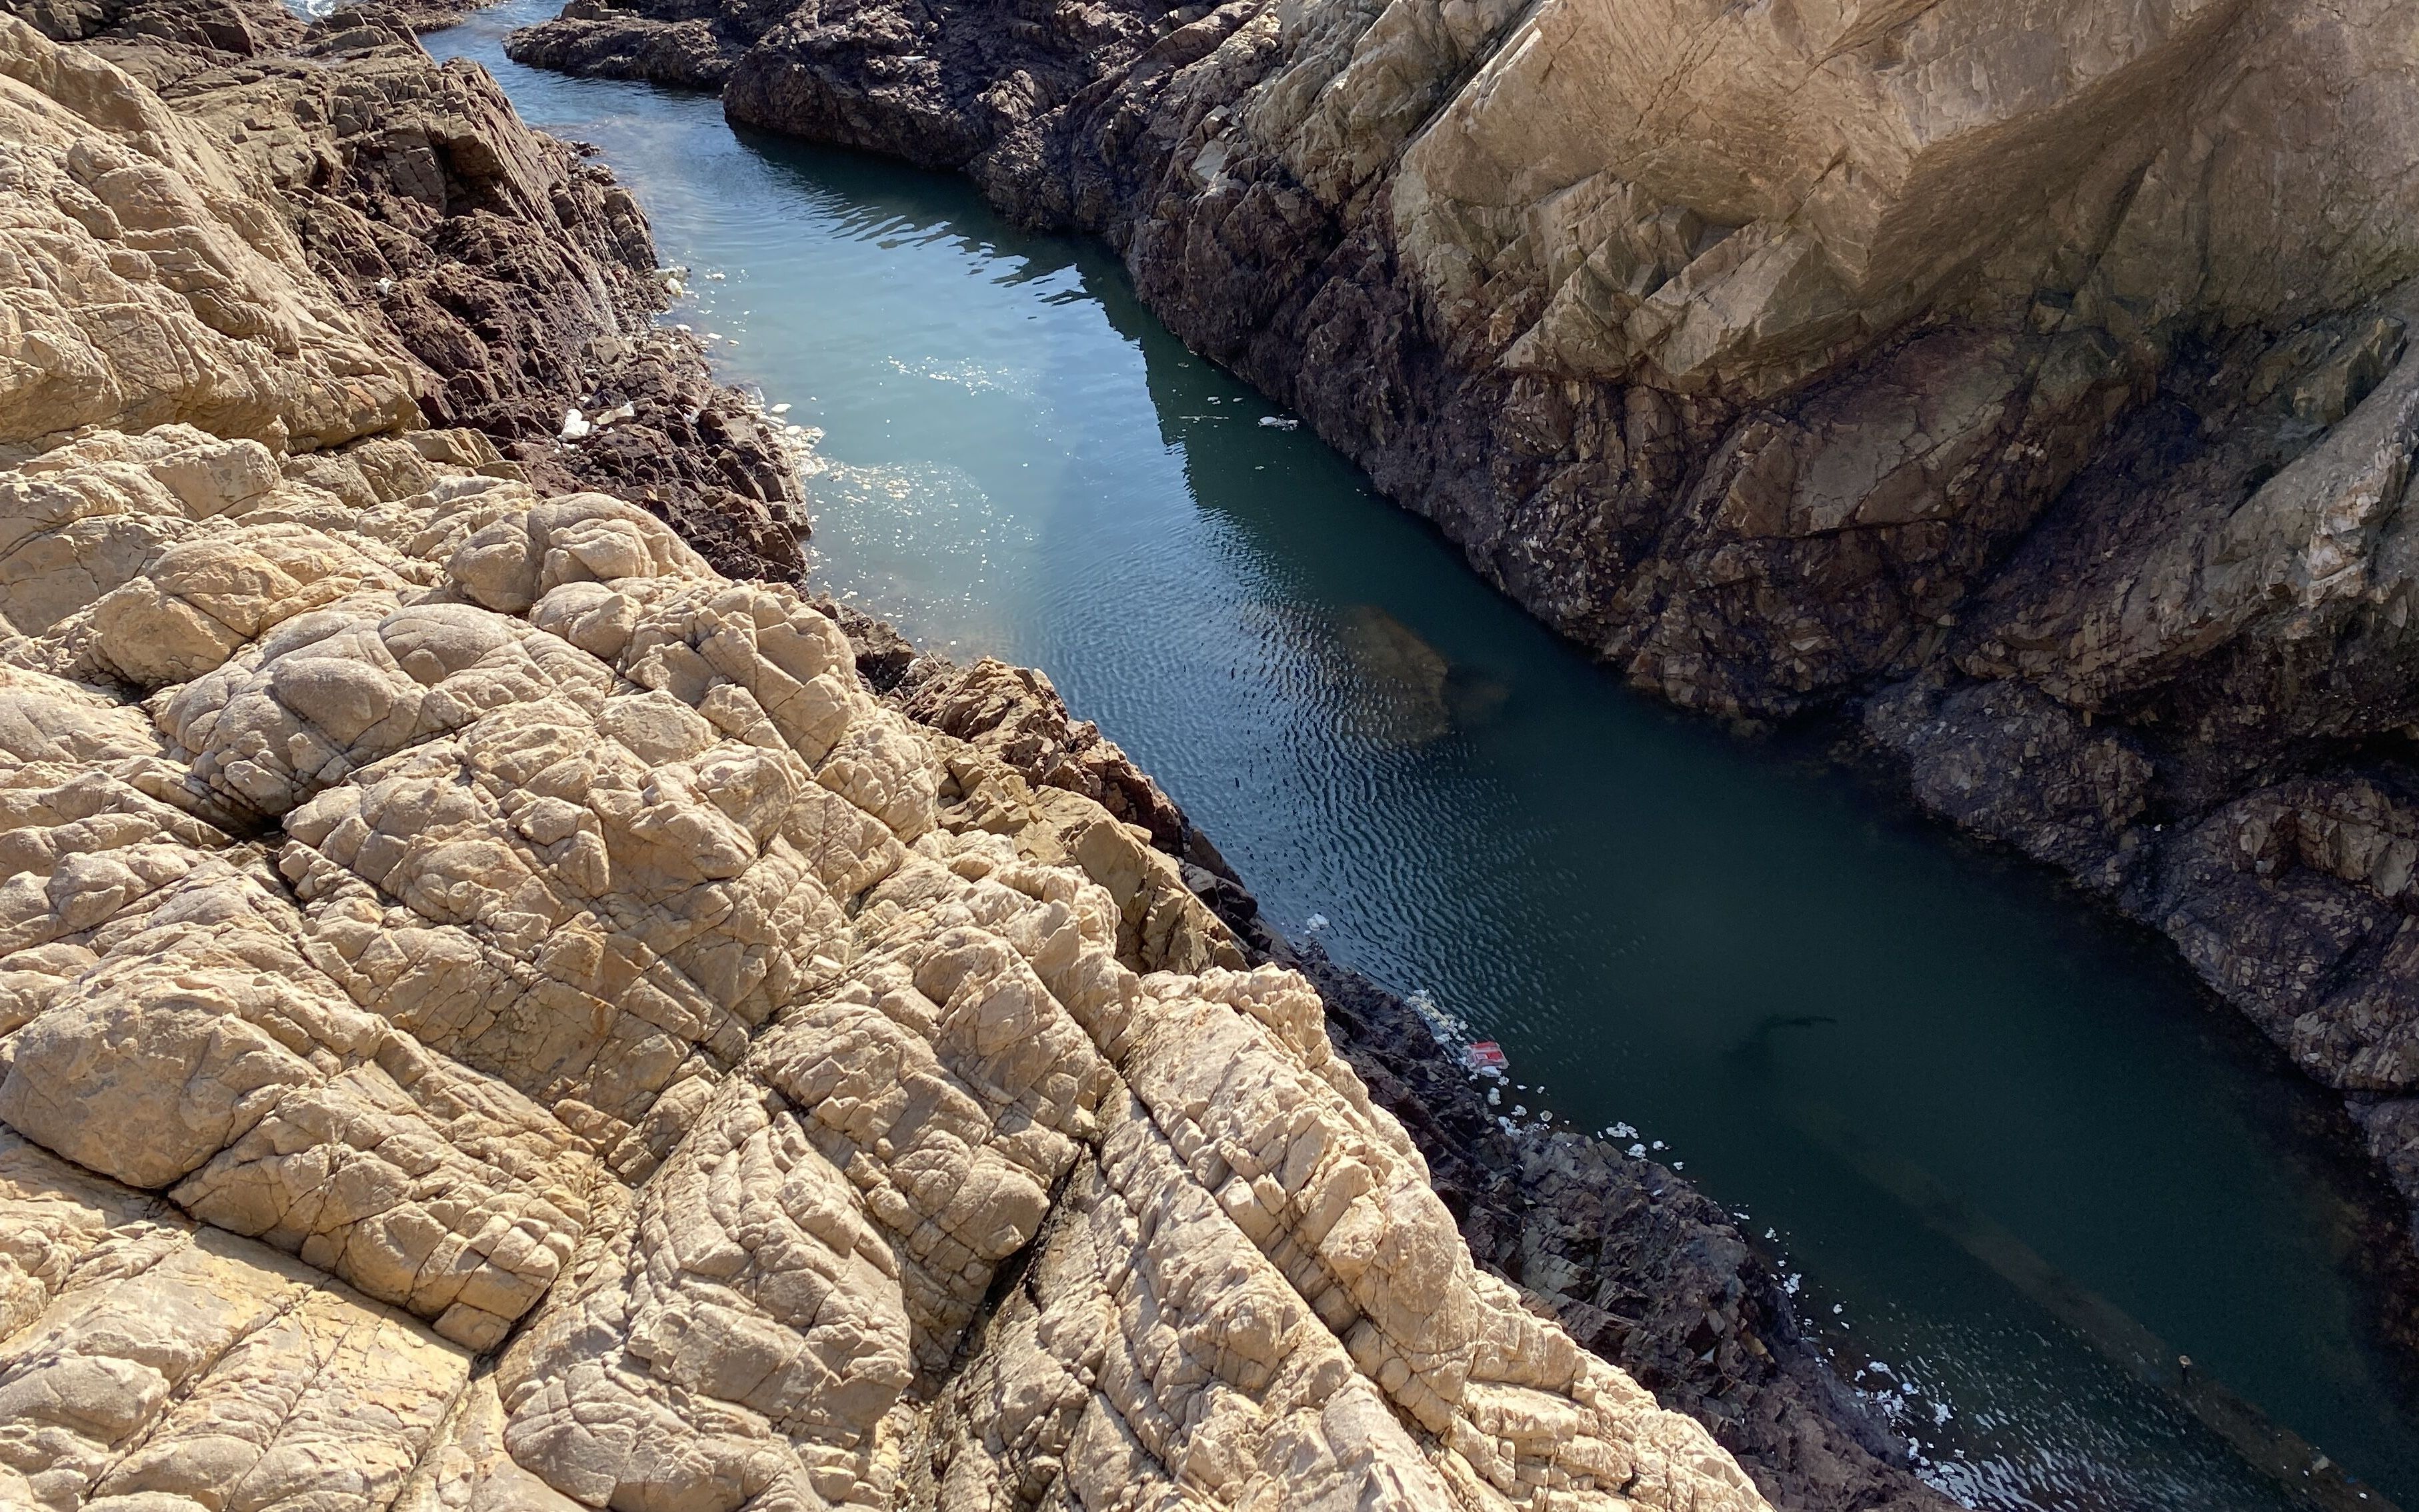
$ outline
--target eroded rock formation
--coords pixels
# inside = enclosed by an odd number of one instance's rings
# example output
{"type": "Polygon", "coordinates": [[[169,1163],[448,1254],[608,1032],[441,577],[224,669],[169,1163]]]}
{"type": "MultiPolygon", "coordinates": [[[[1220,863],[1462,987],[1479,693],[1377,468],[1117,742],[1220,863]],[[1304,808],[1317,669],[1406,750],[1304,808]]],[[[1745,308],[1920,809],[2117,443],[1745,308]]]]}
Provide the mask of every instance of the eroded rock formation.
{"type": "Polygon", "coordinates": [[[1014,215],[1106,236],[1148,301],[1186,341],[1293,407],[1405,504],[1434,519],[1491,581],[1661,697],[1749,725],[1845,713],[1937,813],[2056,866],[2172,938],[2205,981],[2257,1021],[2305,1072],[2342,1090],[2413,1196],[2419,917],[2399,859],[2416,846],[2410,470],[2419,428],[2407,332],[2419,267],[2419,42],[2395,0],[1949,0],[1724,5],[1708,0],[1316,0],[1306,3],[578,0],[511,44],[529,62],[720,88],[732,118],[964,169],[1014,215]]]}
{"type": "MultiPolygon", "coordinates": [[[[562,376],[490,392],[484,430],[423,424],[459,394],[376,304],[344,298],[292,225],[323,229],[324,174],[274,175],[321,122],[311,102],[393,85],[409,58],[345,26],[243,70],[173,69],[183,111],[106,59],[0,16],[0,107],[12,122],[0,198],[0,307],[10,323],[0,521],[0,1502],[40,1507],[673,1508],[1294,1506],[1757,1508],[1763,1499],[1714,1440],[1475,1266],[1411,1141],[1331,1046],[1317,993],[1294,970],[1254,965],[1153,839],[1165,798],[1039,685],[994,666],[916,681],[922,723],[873,693],[842,626],[782,581],[732,581],[645,507],[552,479],[582,463],[547,449],[507,462],[488,440],[562,376]]],[[[484,229],[391,218],[372,198],[364,236],[430,242],[484,229]]],[[[455,69],[439,99],[492,88],[455,69]]]]}
{"type": "MultiPolygon", "coordinates": [[[[299,451],[418,417],[436,427],[477,427],[459,461],[516,471],[547,488],[610,487],[670,518],[719,567],[746,576],[796,577],[805,505],[775,426],[712,383],[695,345],[644,318],[663,301],[643,217],[626,193],[570,147],[529,131],[481,69],[435,64],[388,10],[346,12],[308,34],[280,8],[225,0],[138,0],[69,13],[33,6],[25,19],[82,46],[62,54],[74,69],[105,58],[155,86],[158,145],[87,144],[74,159],[28,160],[21,191],[81,246],[44,280],[23,276],[20,370],[41,386],[12,396],[0,443],[23,445],[72,426],[194,421],[222,435],[285,439],[299,451]],[[101,359],[71,323],[104,324],[140,297],[158,306],[159,334],[101,359]],[[263,351],[301,353],[300,363],[270,363],[263,351]]],[[[30,118],[9,141],[43,142],[45,129],[30,118]]]]}

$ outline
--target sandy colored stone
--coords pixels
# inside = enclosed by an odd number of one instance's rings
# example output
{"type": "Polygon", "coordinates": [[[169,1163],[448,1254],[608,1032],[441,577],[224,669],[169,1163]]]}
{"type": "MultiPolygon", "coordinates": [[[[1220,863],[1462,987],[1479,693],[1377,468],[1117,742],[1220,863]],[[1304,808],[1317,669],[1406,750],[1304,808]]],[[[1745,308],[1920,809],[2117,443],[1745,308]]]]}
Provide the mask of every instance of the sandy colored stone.
{"type": "Polygon", "coordinates": [[[0,1129],[0,1497],[13,1505],[64,1510],[151,1493],[173,1504],[261,1509],[308,1492],[315,1504],[349,1510],[388,1507],[431,1444],[472,1366],[469,1353],[289,1257],[253,1242],[185,1222],[163,1205],[78,1169],[0,1129]]]}
{"type": "Polygon", "coordinates": [[[304,958],[297,914],[261,867],[199,865],[77,938],[93,958],[53,991],[8,1043],[9,1068],[0,1082],[0,1121],[61,1154],[136,1187],[162,1191],[193,1216],[291,1252],[377,1297],[431,1319],[447,1337],[488,1347],[545,1292],[589,1223],[599,1180],[578,1139],[508,1088],[430,1055],[382,1019],[356,1009],[304,958]]]}
{"type": "MultiPolygon", "coordinates": [[[[1,103],[31,125],[8,146],[0,273],[30,269],[135,306],[216,389],[95,347],[90,383],[0,385],[0,437],[35,442],[0,481],[0,1500],[50,1508],[662,1509],[1204,1505],[1619,1508],[1747,1512],[1762,1504],[1726,1455],[1474,1268],[1408,1137],[1329,1049],[1318,995],[1288,970],[1244,971],[1237,939],[1185,887],[1174,806],[1037,680],[994,663],[926,689],[925,721],[872,695],[841,626],[787,585],[728,581],[649,510],[516,475],[475,435],[393,430],[375,363],[330,390],[351,340],[254,182],[129,77],[16,29],[0,34],[1,103]],[[142,208],[199,273],[174,296],[116,247],[142,208]]],[[[17,294],[9,316],[55,345],[79,317],[17,294]]],[[[2307,847],[2374,873],[2392,844],[2313,835],[2307,847]]]]}
{"type": "Polygon", "coordinates": [[[385,757],[515,703],[557,697],[594,706],[610,687],[608,671],[554,638],[474,606],[439,602],[403,606],[390,594],[369,591],[296,617],[223,666],[174,690],[162,710],[161,725],[196,774],[228,798],[270,817],[280,816],[323,788],[385,757]]]}
{"type": "MultiPolygon", "coordinates": [[[[578,0],[507,45],[539,67],[717,88],[733,121],[959,169],[1018,224],[1102,237],[1181,341],[1283,405],[1463,550],[1482,577],[1644,690],[1755,730],[1849,709],[1938,816],[2048,862],[2172,941],[2201,977],[2327,1085],[2403,1099],[2417,1088],[2419,909],[2407,895],[2313,866],[2248,865],[2230,839],[2239,811],[2298,804],[2307,779],[2412,791],[2398,753],[2419,725],[2409,497],[2419,269],[2419,45],[2399,0],[1826,0],[1745,7],[1706,0],[1330,0],[1166,9],[1134,0],[1069,0],[1043,19],[903,0],[578,0]]],[[[946,674],[909,705],[1002,756],[1048,750],[992,710],[1039,708],[997,668],[946,674]]],[[[1796,1455],[1775,1442],[1764,1468],[1792,1480],[1796,1455]]]]}
{"type": "Polygon", "coordinates": [[[7,144],[0,214],[0,445],[31,442],[91,424],[133,430],[171,422],[196,423],[220,437],[331,443],[402,424],[414,415],[404,371],[365,338],[305,266],[300,248],[273,208],[266,184],[239,169],[217,144],[119,69],[83,51],[54,45],[14,16],[0,16],[0,142],[7,144]]]}
{"type": "MultiPolygon", "coordinates": [[[[1687,0],[1626,0],[1613,5],[1547,5],[1522,17],[1403,155],[1394,202],[1401,243],[1458,325],[1511,316],[1510,363],[1595,378],[1636,377],[1667,388],[1773,393],[1883,334],[1978,268],[2025,280],[2081,249],[2100,258],[2072,295],[2076,318],[2128,338],[2182,309],[2289,322],[2378,292],[2402,265],[2418,207],[2402,174],[2419,122],[2362,105],[2415,67],[2408,47],[2368,41],[2395,28],[2386,8],[2201,3],[2115,8],[2096,3],[1836,4],[1780,12],[1723,10],[1687,0]],[[2361,206],[2307,238],[2330,201],[2361,206]]],[[[1383,100],[1391,80],[1361,87],[1383,100]]]]}

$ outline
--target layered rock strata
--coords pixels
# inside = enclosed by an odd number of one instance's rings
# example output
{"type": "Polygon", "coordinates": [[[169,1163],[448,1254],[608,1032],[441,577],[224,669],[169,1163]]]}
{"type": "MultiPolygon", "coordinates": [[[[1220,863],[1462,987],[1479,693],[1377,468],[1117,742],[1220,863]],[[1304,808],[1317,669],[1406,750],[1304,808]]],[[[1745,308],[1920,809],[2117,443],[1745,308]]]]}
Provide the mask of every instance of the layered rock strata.
{"type": "MultiPolygon", "coordinates": [[[[0,1502],[50,1508],[1072,1506],[1761,1507],[1754,1486],[1711,1439],[1473,1265],[1415,1147],[1329,1044],[1317,992],[1295,971],[1255,966],[1151,840],[1152,789],[1094,735],[1040,725],[969,678],[950,701],[969,737],[911,720],[867,687],[843,628],[783,582],[731,580],[644,507],[502,464],[479,430],[424,428],[424,377],[377,314],[335,295],[235,136],[101,58],[0,17],[8,378],[0,613],[0,1502]],[[1006,758],[1047,754],[1054,782],[1030,783],[1006,758]]],[[[274,60],[262,78],[344,89],[343,48],[274,60]]]]}
{"type": "Polygon", "coordinates": [[[2055,866],[2175,941],[2196,972],[2354,1107],[2380,1155],[2418,1196],[2419,911],[2406,875],[2418,846],[2409,488],[2419,366],[2405,338],[2419,255],[2419,41],[2392,0],[2072,0],[1731,6],[1679,0],[1236,3],[578,0],[510,45],[527,62],[717,88],[732,119],[962,168],[1023,220],[1099,232],[1121,251],[1144,298],[1189,343],[1294,408],[1522,604],[1662,697],[1751,726],[1845,712],[1938,814],[2055,866]]]}

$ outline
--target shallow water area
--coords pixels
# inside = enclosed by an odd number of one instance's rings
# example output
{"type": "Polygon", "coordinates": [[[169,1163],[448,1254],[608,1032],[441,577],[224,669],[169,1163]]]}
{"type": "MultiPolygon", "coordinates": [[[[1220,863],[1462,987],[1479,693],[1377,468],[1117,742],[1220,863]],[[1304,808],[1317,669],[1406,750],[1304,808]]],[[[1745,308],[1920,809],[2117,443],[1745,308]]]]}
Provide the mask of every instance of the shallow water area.
{"type": "Polygon", "coordinates": [[[2099,918],[2048,879],[1903,819],[1826,763],[1746,745],[1644,702],[1484,587],[1434,532],[1372,493],[1355,470],[1230,378],[1191,355],[1135,302],[1111,255],[1086,242],[1017,233],[959,180],[729,129],[713,99],[524,70],[501,57],[501,35],[552,9],[516,4],[426,40],[490,67],[532,123],[596,145],[650,214],[665,260],[688,267],[683,321],[794,424],[820,428],[815,571],[931,647],[1039,665],[1184,805],[1255,887],[1274,922],[1401,990],[1420,992],[1510,1054],[1503,1111],[1626,1134],[1727,1203],[1803,1283],[1801,1306],[1913,1436],[1935,1484],[1985,1507],[2264,1508],[2297,1505],[2169,1398],[2128,1376],[2013,1278],[2037,1261],[2411,1507],[2419,1508],[2419,1391],[2375,1331],[2381,1302],[2362,1232],[2378,1195],[2333,1106],[2204,997],[2162,945],[2099,918]]]}

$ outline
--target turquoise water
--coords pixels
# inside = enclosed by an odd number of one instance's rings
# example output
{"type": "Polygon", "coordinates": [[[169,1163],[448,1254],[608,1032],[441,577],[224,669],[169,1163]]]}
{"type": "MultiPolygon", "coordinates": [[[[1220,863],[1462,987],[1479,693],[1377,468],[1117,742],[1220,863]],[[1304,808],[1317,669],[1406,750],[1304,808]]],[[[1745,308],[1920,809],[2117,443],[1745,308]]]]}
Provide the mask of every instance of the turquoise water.
{"type": "Polygon", "coordinates": [[[1904,1200],[1909,1169],[2406,1504],[2419,1508],[2419,1417],[2407,1367],[2372,1339],[2380,1299],[2355,1229],[2369,1187],[2336,1112],[2201,995],[2162,948],[2086,912],[2050,881],[1901,818],[1840,771],[1785,749],[1749,748],[1640,700],[1482,586],[1432,532],[1373,494],[1353,468],[1175,340],[1135,302],[1114,259],[1087,243],[1016,233],[956,179],[729,130],[711,99],[532,73],[501,58],[501,33],[547,12],[525,4],[428,40],[487,64],[535,124],[596,145],[650,212],[666,260],[690,267],[691,301],[670,317],[713,336],[726,371],[824,434],[816,492],[815,571],[929,645],[1035,664],[1152,772],[1218,841],[1282,928],[1464,1019],[1513,1057],[1507,1101],[1591,1129],[1630,1123],[1805,1277],[1800,1305],[1875,1391],[1918,1438],[1935,1483],[1989,1507],[2250,1508],[2292,1505],[2165,1399],[2124,1376],[1904,1200]]]}

